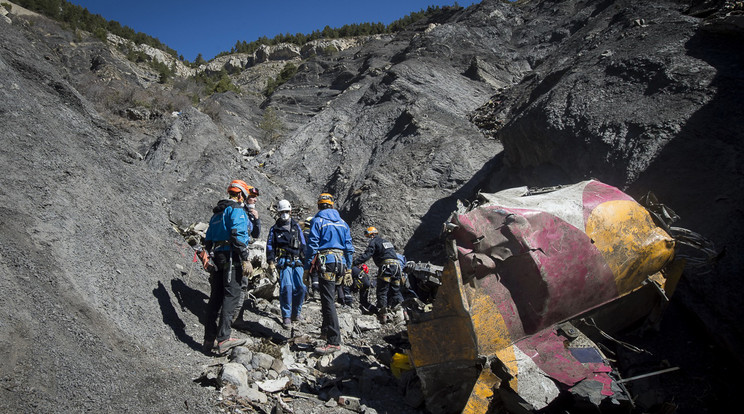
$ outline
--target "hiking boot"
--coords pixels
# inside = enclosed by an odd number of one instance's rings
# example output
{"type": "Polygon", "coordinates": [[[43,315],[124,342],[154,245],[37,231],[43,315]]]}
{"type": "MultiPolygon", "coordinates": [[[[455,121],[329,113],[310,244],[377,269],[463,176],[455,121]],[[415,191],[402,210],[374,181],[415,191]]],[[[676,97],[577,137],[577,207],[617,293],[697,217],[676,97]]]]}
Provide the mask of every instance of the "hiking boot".
{"type": "Polygon", "coordinates": [[[245,344],[247,340],[243,339],[230,338],[221,342],[217,345],[217,349],[219,354],[224,354],[231,349],[238,346],[245,344]]]}
{"type": "Polygon", "coordinates": [[[207,354],[211,354],[212,351],[218,346],[218,342],[216,340],[212,341],[206,340],[203,343],[203,351],[207,354]]]}
{"type": "Polygon", "coordinates": [[[382,313],[378,315],[378,318],[381,324],[387,324],[388,318],[388,317],[387,313],[382,313]]]}
{"type": "Polygon", "coordinates": [[[291,318],[292,321],[301,322],[303,319],[302,315],[296,315],[291,318]]]}
{"type": "Polygon", "coordinates": [[[283,325],[284,329],[289,329],[291,328],[292,320],[289,318],[284,318],[283,321],[283,325]]]}
{"type": "Polygon", "coordinates": [[[321,354],[328,354],[340,351],[340,345],[327,344],[324,346],[315,348],[315,352],[321,354]]]}

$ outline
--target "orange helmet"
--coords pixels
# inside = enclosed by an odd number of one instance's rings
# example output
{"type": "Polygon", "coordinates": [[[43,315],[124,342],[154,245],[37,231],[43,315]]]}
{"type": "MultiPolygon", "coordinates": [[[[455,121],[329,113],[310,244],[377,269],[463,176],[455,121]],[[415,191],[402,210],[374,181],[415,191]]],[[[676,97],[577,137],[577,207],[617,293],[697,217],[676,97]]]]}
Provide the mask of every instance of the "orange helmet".
{"type": "Polygon", "coordinates": [[[378,231],[375,227],[371,226],[365,230],[365,234],[367,237],[371,237],[378,233],[378,231]]]}
{"type": "Polygon", "coordinates": [[[240,180],[233,180],[229,185],[227,189],[227,193],[242,193],[244,198],[248,198],[250,191],[253,187],[247,185],[244,181],[240,180]]]}
{"type": "Polygon", "coordinates": [[[334,205],[334,200],[332,195],[328,193],[321,193],[319,197],[317,202],[318,206],[325,205],[323,204],[328,205],[331,207],[335,206],[334,205]]]}
{"type": "Polygon", "coordinates": [[[248,187],[249,193],[250,196],[255,197],[259,196],[259,191],[258,189],[250,185],[246,187],[248,187]]]}

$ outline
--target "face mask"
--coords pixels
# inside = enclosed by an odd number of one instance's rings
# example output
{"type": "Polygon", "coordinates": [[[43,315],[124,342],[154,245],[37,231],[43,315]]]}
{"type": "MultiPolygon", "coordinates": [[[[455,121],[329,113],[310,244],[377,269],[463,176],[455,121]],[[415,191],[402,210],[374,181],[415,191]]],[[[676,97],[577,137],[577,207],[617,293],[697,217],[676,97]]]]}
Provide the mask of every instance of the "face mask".
{"type": "Polygon", "coordinates": [[[283,212],[280,214],[280,218],[285,221],[289,220],[290,216],[291,215],[287,212],[283,212]]]}
{"type": "Polygon", "coordinates": [[[255,209],[255,204],[246,204],[246,207],[249,209],[255,209]]]}

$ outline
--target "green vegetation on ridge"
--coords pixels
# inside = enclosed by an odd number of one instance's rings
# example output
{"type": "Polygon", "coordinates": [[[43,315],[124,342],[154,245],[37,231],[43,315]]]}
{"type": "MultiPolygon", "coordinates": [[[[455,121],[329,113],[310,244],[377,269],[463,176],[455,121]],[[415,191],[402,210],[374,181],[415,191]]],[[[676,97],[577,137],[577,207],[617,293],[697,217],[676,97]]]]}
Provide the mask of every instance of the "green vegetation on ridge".
{"type": "MultiPolygon", "coordinates": [[[[178,52],[164,44],[158,39],[141,32],[137,32],[129,27],[125,26],[114,20],[107,20],[98,14],[90,13],[86,8],[70,3],[65,0],[13,0],[20,6],[66,24],[71,30],[81,29],[89,32],[101,40],[105,42],[107,33],[111,33],[137,44],[144,44],[164,51],[175,58],[188,63],[178,52]]],[[[370,23],[348,24],[338,28],[332,28],[328,26],[321,30],[316,30],[309,34],[280,34],[270,39],[264,36],[252,42],[240,41],[228,52],[222,52],[216,56],[221,56],[233,53],[252,53],[263,45],[274,45],[282,43],[290,43],[302,46],[310,41],[321,39],[330,39],[395,33],[416,22],[444,11],[463,9],[456,1],[452,7],[429,6],[426,10],[411,13],[397,20],[386,26],[382,23],[370,23]]],[[[195,67],[206,62],[200,53],[191,66],[195,67]]]]}
{"type": "Polygon", "coordinates": [[[426,10],[411,13],[393,22],[387,26],[380,22],[376,23],[347,24],[339,28],[332,28],[328,26],[321,30],[316,30],[309,34],[298,33],[294,34],[280,34],[271,39],[263,36],[252,42],[238,41],[229,52],[221,52],[216,56],[222,56],[234,53],[254,53],[261,45],[274,45],[284,43],[289,43],[301,46],[313,40],[326,39],[332,39],[395,33],[416,22],[434,15],[444,10],[457,10],[462,9],[456,1],[452,7],[429,6],[426,10]]]}
{"type": "Polygon", "coordinates": [[[100,15],[91,13],[85,8],[70,3],[65,0],[13,0],[20,6],[66,24],[73,30],[80,29],[93,33],[98,38],[105,41],[107,31],[137,44],[145,44],[164,51],[172,56],[177,58],[177,52],[164,44],[158,39],[141,32],[137,32],[129,27],[125,26],[114,20],[108,21],[100,15]]]}

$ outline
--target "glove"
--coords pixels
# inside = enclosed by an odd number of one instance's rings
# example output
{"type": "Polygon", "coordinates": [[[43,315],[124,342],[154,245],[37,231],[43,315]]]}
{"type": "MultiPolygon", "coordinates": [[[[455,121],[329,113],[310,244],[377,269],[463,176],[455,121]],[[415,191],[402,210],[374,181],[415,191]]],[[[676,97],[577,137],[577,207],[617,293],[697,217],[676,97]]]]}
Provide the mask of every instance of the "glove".
{"type": "Polygon", "coordinates": [[[303,282],[306,286],[310,286],[311,281],[310,274],[309,270],[304,270],[302,280],[303,278],[303,282]]]}
{"type": "Polygon", "coordinates": [[[197,254],[198,257],[202,264],[202,266],[205,271],[209,271],[210,266],[211,267],[209,254],[205,251],[204,250],[200,250],[197,254]]]}
{"type": "Polygon", "coordinates": [[[253,269],[253,267],[250,261],[245,260],[241,262],[242,271],[243,277],[248,277],[249,279],[252,275],[253,269]]]}
{"type": "Polygon", "coordinates": [[[347,269],[344,274],[342,283],[343,285],[348,287],[352,286],[353,283],[352,272],[350,269],[347,269]]]}

